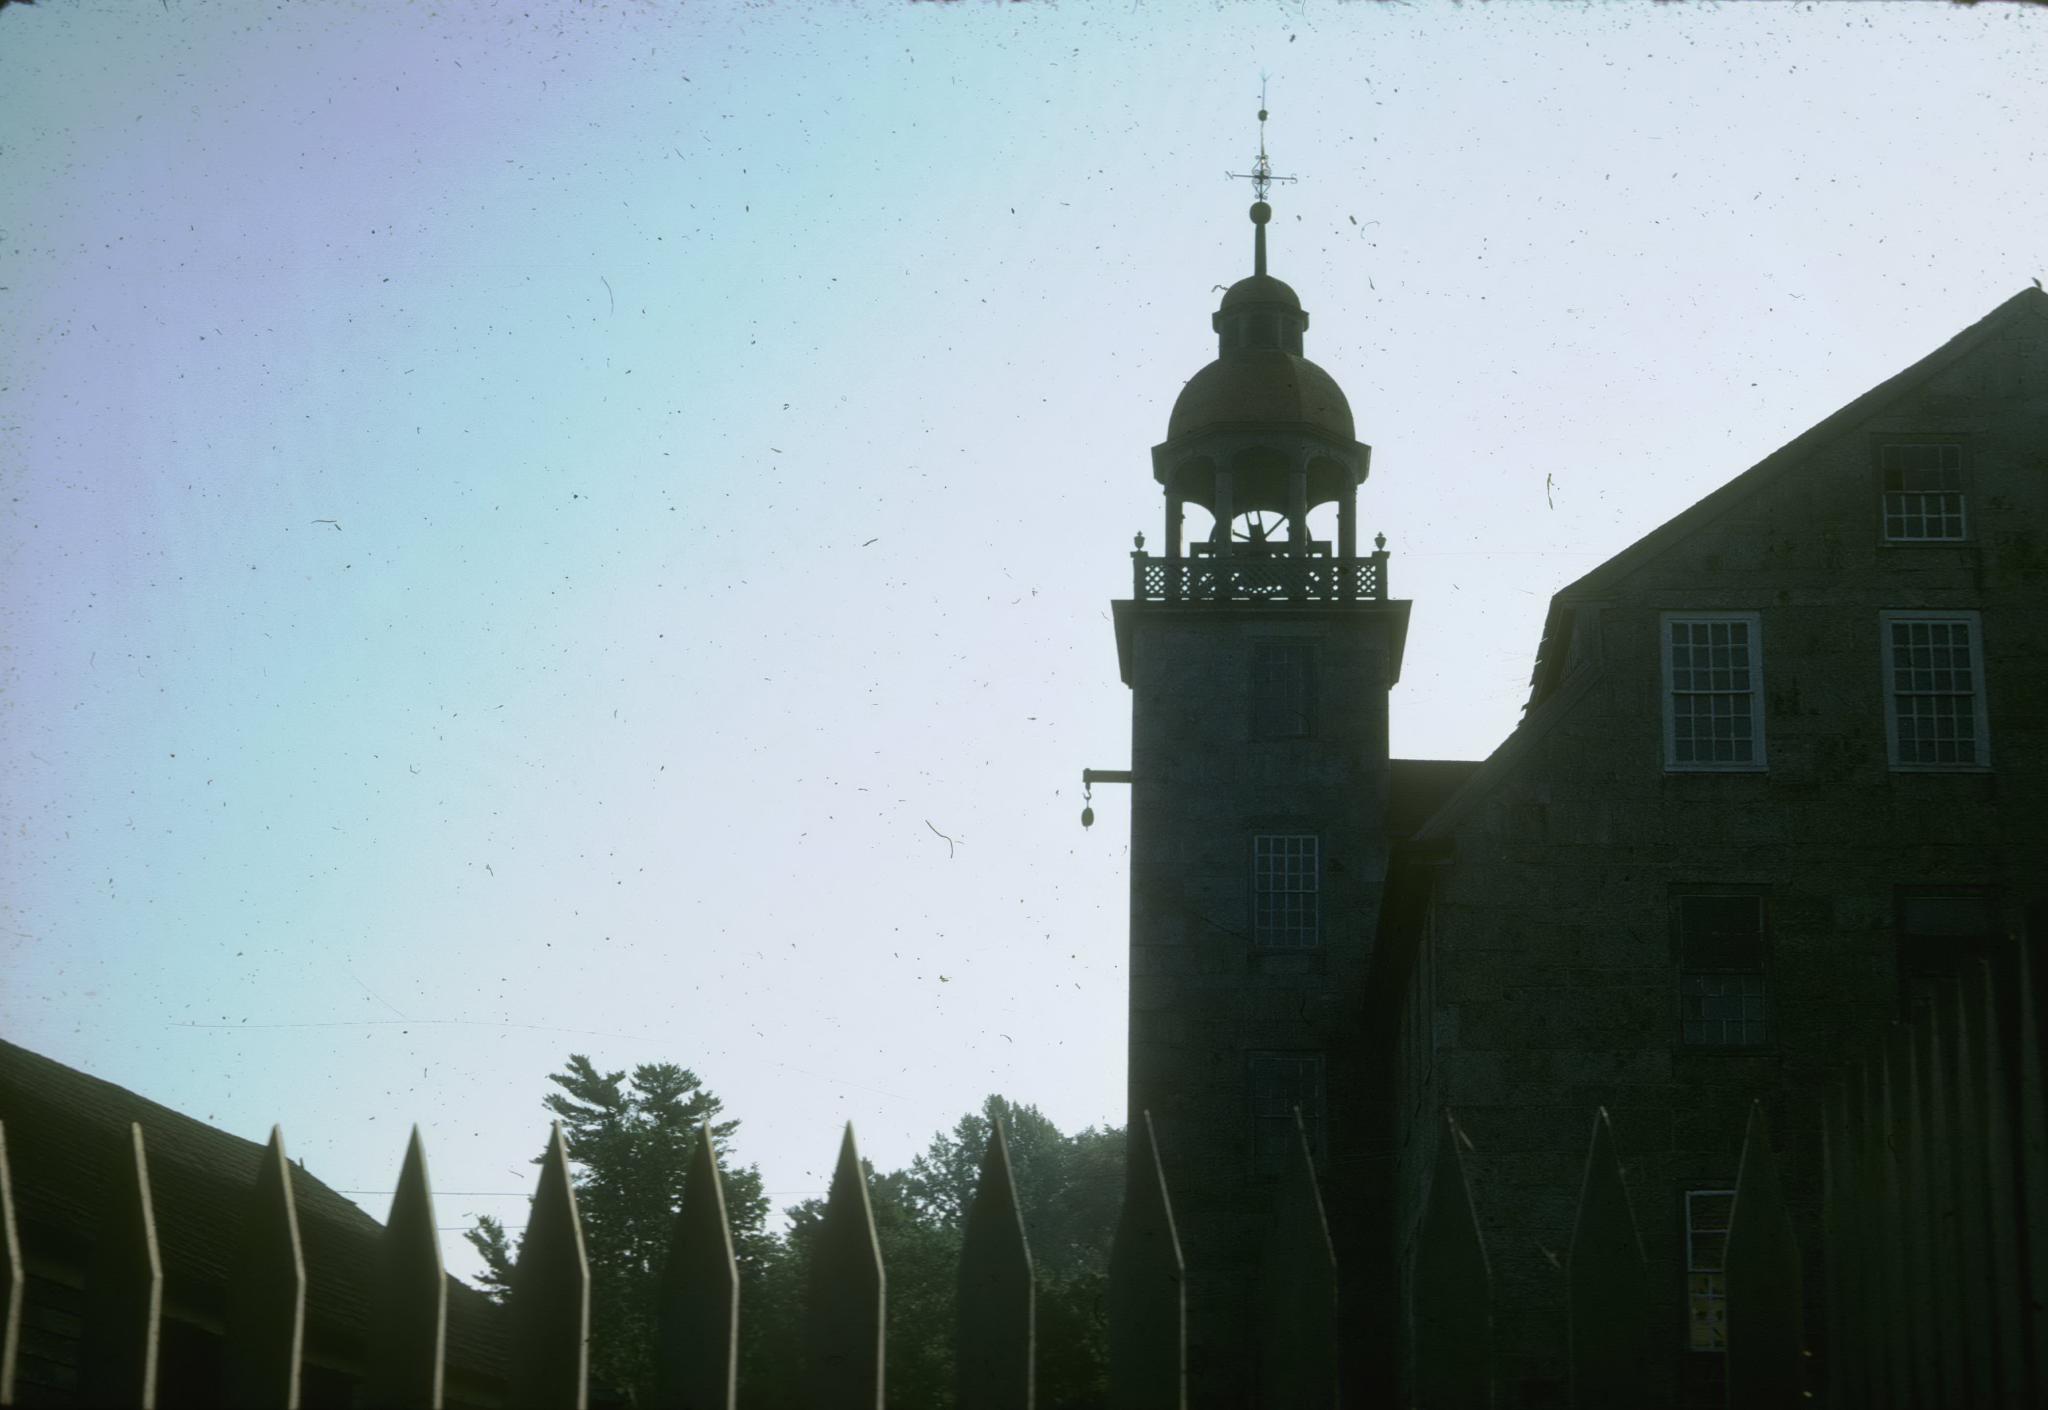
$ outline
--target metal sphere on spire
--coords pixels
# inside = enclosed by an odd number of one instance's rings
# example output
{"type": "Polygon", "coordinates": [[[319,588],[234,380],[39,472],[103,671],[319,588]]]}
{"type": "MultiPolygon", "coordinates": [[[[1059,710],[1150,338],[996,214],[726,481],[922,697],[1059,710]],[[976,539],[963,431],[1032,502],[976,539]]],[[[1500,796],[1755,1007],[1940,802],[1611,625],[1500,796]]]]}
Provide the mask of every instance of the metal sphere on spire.
{"type": "Polygon", "coordinates": [[[1259,148],[1252,170],[1247,173],[1226,173],[1232,179],[1246,179],[1253,182],[1255,201],[1250,210],[1250,217],[1255,228],[1254,272],[1258,277],[1266,274],[1265,228],[1271,218],[1271,208],[1266,199],[1271,185],[1276,182],[1291,183],[1298,179],[1292,176],[1274,176],[1264,140],[1265,127],[1269,114],[1266,104],[1265,81],[1262,76],[1260,107],[1258,111],[1259,133],[1259,148]]]}

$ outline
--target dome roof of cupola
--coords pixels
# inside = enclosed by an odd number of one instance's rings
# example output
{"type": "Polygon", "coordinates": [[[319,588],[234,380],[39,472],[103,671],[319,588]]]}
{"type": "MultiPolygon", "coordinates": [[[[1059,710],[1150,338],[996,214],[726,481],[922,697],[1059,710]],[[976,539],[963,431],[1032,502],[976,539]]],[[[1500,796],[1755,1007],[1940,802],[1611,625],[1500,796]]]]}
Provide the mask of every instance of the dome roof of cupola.
{"type": "Polygon", "coordinates": [[[1167,436],[1170,441],[1206,428],[1233,426],[1308,427],[1347,442],[1356,439],[1352,413],[1343,392],[1329,374],[1306,358],[1275,348],[1255,348],[1220,357],[1199,371],[1185,384],[1170,414],[1167,436]]]}
{"type": "Polygon", "coordinates": [[[1260,272],[1239,280],[1226,291],[1221,302],[1219,312],[1226,312],[1243,305],[1257,303],[1277,303],[1297,311],[1301,308],[1299,298],[1291,287],[1283,281],[1260,272]]]}
{"type": "Polygon", "coordinates": [[[1218,336],[1218,357],[1185,383],[1169,418],[1167,444],[1207,429],[1312,431],[1346,444],[1354,442],[1355,428],[1349,404],[1332,376],[1303,356],[1303,336],[1310,320],[1293,288],[1266,272],[1266,228],[1271,209],[1261,200],[1250,211],[1256,234],[1254,272],[1229,286],[1210,322],[1218,336]]]}

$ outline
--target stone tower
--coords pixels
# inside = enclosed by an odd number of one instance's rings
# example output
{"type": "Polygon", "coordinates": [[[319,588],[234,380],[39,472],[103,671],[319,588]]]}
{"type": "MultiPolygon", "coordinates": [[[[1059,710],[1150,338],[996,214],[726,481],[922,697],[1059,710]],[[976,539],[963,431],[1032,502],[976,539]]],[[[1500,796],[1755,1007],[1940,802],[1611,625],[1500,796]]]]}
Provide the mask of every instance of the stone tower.
{"type": "Polygon", "coordinates": [[[1113,604],[1121,673],[1132,692],[1129,1100],[1133,1123],[1149,1110],[1155,1125],[1188,1271],[1189,1385],[1192,1405],[1257,1405],[1257,1260],[1280,1169],[1294,1149],[1292,1110],[1300,1107],[1325,1192],[1351,1326],[1375,1299],[1352,1281],[1380,1260],[1376,1189],[1385,1177],[1375,1038],[1361,1023],[1387,859],[1388,693],[1399,674],[1410,604],[1388,599],[1386,551],[1358,552],[1358,495],[1371,459],[1337,382],[1302,354],[1308,318],[1292,288],[1266,271],[1267,202],[1253,204],[1254,272],[1228,288],[1213,319],[1218,356],[1185,384],[1152,461],[1165,500],[1163,553],[1135,552],[1132,598],[1113,604]],[[1182,518],[1189,503],[1210,513],[1208,537],[1186,542],[1182,518]],[[1313,537],[1311,515],[1335,505],[1335,541],[1313,537]]]}

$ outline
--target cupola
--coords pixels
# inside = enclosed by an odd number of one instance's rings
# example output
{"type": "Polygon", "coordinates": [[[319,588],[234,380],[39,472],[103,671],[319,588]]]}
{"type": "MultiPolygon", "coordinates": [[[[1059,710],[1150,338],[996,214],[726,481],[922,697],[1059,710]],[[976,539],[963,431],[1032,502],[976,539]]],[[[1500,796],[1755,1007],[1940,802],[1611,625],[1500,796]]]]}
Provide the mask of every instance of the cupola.
{"type": "Polygon", "coordinates": [[[1229,287],[1211,321],[1218,338],[1217,357],[1186,382],[1170,414],[1166,440],[1153,449],[1154,475],[1168,497],[1168,557],[1181,557],[1180,507],[1191,502],[1209,510],[1216,523],[1207,547],[1210,553],[1331,554],[1332,546],[1308,538],[1307,512],[1332,501],[1339,505],[1339,557],[1356,556],[1356,488],[1368,474],[1370,449],[1356,439],[1350,404],[1333,378],[1302,354],[1309,318],[1292,287],[1267,272],[1267,227],[1273,212],[1263,197],[1271,177],[1262,141],[1258,167],[1253,174],[1260,197],[1249,210],[1254,230],[1254,272],[1229,287]]]}

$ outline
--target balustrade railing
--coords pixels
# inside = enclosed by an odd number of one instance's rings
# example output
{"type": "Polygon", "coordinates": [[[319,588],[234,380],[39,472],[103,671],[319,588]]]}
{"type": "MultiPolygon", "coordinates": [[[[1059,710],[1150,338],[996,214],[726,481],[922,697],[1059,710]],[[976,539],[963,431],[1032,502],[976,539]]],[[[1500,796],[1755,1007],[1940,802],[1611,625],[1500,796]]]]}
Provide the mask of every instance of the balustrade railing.
{"type": "Polygon", "coordinates": [[[1227,602],[1384,600],[1387,595],[1387,553],[1383,551],[1357,558],[1268,556],[1244,554],[1173,559],[1134,553],[1134,596],[1138,601],[1227,602]]]}

